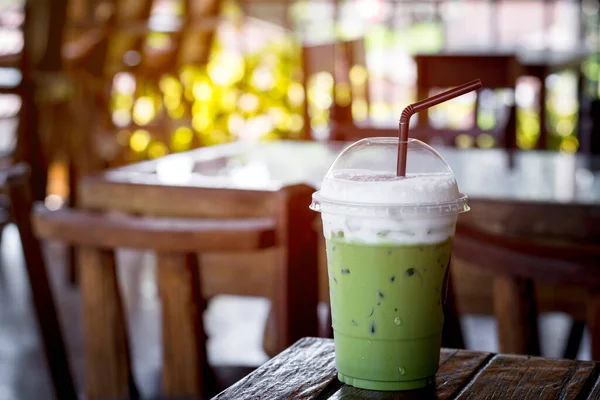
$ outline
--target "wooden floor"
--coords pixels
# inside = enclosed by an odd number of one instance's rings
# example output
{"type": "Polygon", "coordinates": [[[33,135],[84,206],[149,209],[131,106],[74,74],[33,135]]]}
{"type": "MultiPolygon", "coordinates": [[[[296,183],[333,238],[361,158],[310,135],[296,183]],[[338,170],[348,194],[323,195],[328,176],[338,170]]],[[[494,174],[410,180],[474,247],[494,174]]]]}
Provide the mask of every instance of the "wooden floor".
{"type": "MultiPolygon", "coordinates": [[[[8,226],[3,233],[0,249],[0,400],[53,400],[48,374],[45,366],[30,302],[28,282],[24,270],[22,253],[15,226],[8,226]]],[[[151,398],[159,393],[160,359],[161,350],[159,325],[160,310],[154,278],[153,257],[147,254],[122,251],[119,256],[121,283],[128,311],[136,382],[144,398],[151,398]]],[[[210,364],[217,366],[241,366],[247,368],[227,369],[228,375],[220,375],[220,386],[225,388],[253,368],[268,360],[261,347],[262,331],[270,304],[266,299],[220,296],[212,300],[205,315],[205,322],[209,336],[208,351],[210,364]]],[[[52,243],[47,249],[50,270],[75,377],[81,389],[83,357],[82,350],[81,314],[78,290],[65,284],[62,266],[62,248],[52,243]]],[[[494,318],[478,316],[465,316],[462,320],[468,348],[477,350],[497,352],[497,346],[494,318]]],[[[548,314],[542,316],[540,323],[543,356],[560,357],[570,320],[562,314],[548,314]]],[[[578,359],[590,360],[589,337],[587,331],[578,359]]]]}

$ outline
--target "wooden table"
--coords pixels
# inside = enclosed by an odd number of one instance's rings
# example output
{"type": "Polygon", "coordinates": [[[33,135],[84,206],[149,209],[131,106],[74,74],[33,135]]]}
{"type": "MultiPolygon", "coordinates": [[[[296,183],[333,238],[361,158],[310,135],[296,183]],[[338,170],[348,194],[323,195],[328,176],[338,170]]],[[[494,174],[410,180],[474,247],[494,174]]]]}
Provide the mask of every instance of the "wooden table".
{"type": "Polygon", "coordinates": [[[511,355],[495,354],[473,351],[442,349],[439,368],[434,388],[404,392],[382,392],[357,389],[339,382],[336,376],[333,339],[304,338],[214,398],[215,400],[272,398],[283,399],[481,399],[600,399],[600,365],[594,363],[511,355]]]}
{"type": "MultiPolygon", "coordinates": [[[[198,149],[106,171],[101,175],[85,179],[80,188],[81,204],[83,208],[124,211],[148,215],[204,217],[209,207],[215,212],[224,216],[260,216],[260,204],[283,186],[301,183],[317,188],[332,161],[348,143],[335,142],[272,141],[260,143],[235,143],[198,149]],[[231,211],[223,201],[223,192],[247,197],[247,205],[231,211]]],[[[509,152],[499,149],[457,149],[449,147],[435,147],[454,170],[460,190],[469,196],[470,212],[460,216],[461,222],[476,224],[488,230],[510,234],[531,235],[600,243],[600,159],[580,154],[574,155],[543,151],[521,151],[509,152]]]]}
{"type": "MultiPolygon", "coordinates": [[[[488,57],[515,55],[521,70],[517,72],[521,76],[532,76],[538,79],[541,85],[538,105],[540,114],[540,136],[538,142],[538,148],[546,149],[547,143],[546,108],[546,86],[545,79],[551,74],[571,69],[575,70],[580,82],[581,80],[581,63],[592,53],[585,49],[574,49],[569,51],[535,50],[520,51],[515,49],[488,48],[474,47],[445,50],[434,54],[420,54],[416,55],[417,65],[417,91],[422,97],[424,92],[420,87],[420,78],[428,74],[446,74],[450,76],[456,73],[449,67],[453,64],[442,60],[462,57],[481,58],[482,63],[488,57]]],[[[480,70],[476,73],[484,74],[470,77],[472,79],[481,78],[486,88],[486,75],[492,77],[487,79],[494,79],[494,70],[480,70]]],[[[425,123],[424,117],[420,116],[420,122],[425,123]]],[[[578,92],[581,92],[581,82],[579,84],[578,92]]],[[[475,62],[474,69],[478,69],[477,63],[475,62]]]]}

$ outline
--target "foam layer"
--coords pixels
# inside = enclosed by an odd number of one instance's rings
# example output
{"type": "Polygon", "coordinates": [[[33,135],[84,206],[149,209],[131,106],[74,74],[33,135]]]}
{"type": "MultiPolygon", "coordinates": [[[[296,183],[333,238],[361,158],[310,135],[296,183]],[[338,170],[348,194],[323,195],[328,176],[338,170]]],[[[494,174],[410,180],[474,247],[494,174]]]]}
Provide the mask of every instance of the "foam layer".
{"type": "Polygon", "coordinates": [[[319,197],[330,202],[323,210],[322,215],[325,237],[342,237],[346,240],[374,244],[392,243],[401,244],[417,244],[438,243],[446,240],[454,234],[456,219],[456,215],[438,215],[434,212],[428,217],[416,217],[394,212],[388,212],[382,205],[393,207],[410,206],[414,209],[424,208],[429,209],[439,203],[445,203],[461,198],[454,176],[450,173],[414,175],[401,178],[386,172],[349,169],[341,169],[324,178],[319,197]],[[364,204],[364,212],[345,213],[343,205],[336,206],[335,202],[345,203],[364,204]],[[377,213],[372,206],[376,206],[377,213]]]}
{"type": "Polygon", "coordinates": [[[389,173],[375,171],[346,169],[334,171],[332,175],[325,177],[320,192],[322,197],[330,200],[344,202],[376,204],[412,205],[449,202],[460,197],[456,182],[452,174],[431,174],[415,175],[404,178],[399,178],[389,173]]]}

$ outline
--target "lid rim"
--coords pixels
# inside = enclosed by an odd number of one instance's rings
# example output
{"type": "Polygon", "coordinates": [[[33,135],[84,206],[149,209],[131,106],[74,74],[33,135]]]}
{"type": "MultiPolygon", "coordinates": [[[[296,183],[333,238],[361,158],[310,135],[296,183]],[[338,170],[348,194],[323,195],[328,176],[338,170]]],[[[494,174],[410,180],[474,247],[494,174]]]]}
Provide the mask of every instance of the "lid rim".
{"type": "Polygon", "coordinates": [[[381,203],[369,203],[365,202],[361,203],[342,201],[325,198],[320,195],[320,191],[315,191],[312,196],[313,202],[319,203],[328,203],[333,205],[337,205],[349,207],[374,208],[400,208],[404,207],[409,208],[421,207],[423,208],[440,207],[462,203],[467,203],[469,197],[465,194],[459,193],[460,197],[452,200],[442,202],[430,203],[389,203],[385,204],[381,203]]]}

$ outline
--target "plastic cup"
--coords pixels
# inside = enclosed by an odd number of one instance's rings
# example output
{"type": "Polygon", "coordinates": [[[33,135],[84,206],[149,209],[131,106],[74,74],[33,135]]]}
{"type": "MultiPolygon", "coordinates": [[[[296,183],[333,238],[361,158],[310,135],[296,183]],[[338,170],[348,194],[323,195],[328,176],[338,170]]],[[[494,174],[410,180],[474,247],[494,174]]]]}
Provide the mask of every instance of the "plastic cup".
{"type": "Polygon", "coordinates": [[[449,166],[433,148],[415,139],[410,139],[405,143],[407,150],[406,177],[396,177],[398,138],[370,138],[358,141],[344,150],[332,164],[319,191],[313,194],[312,209],[321,213],[326,242],[330,296],[335,345],[336,366],[340,381],[355,387],[374,390],[406,390],[422,388],[432,384],[438,369],[444,316],[443,312],[452,242],[458,214],[468,211],[467,198],[459,192],[454,176],[449,166]]]}

